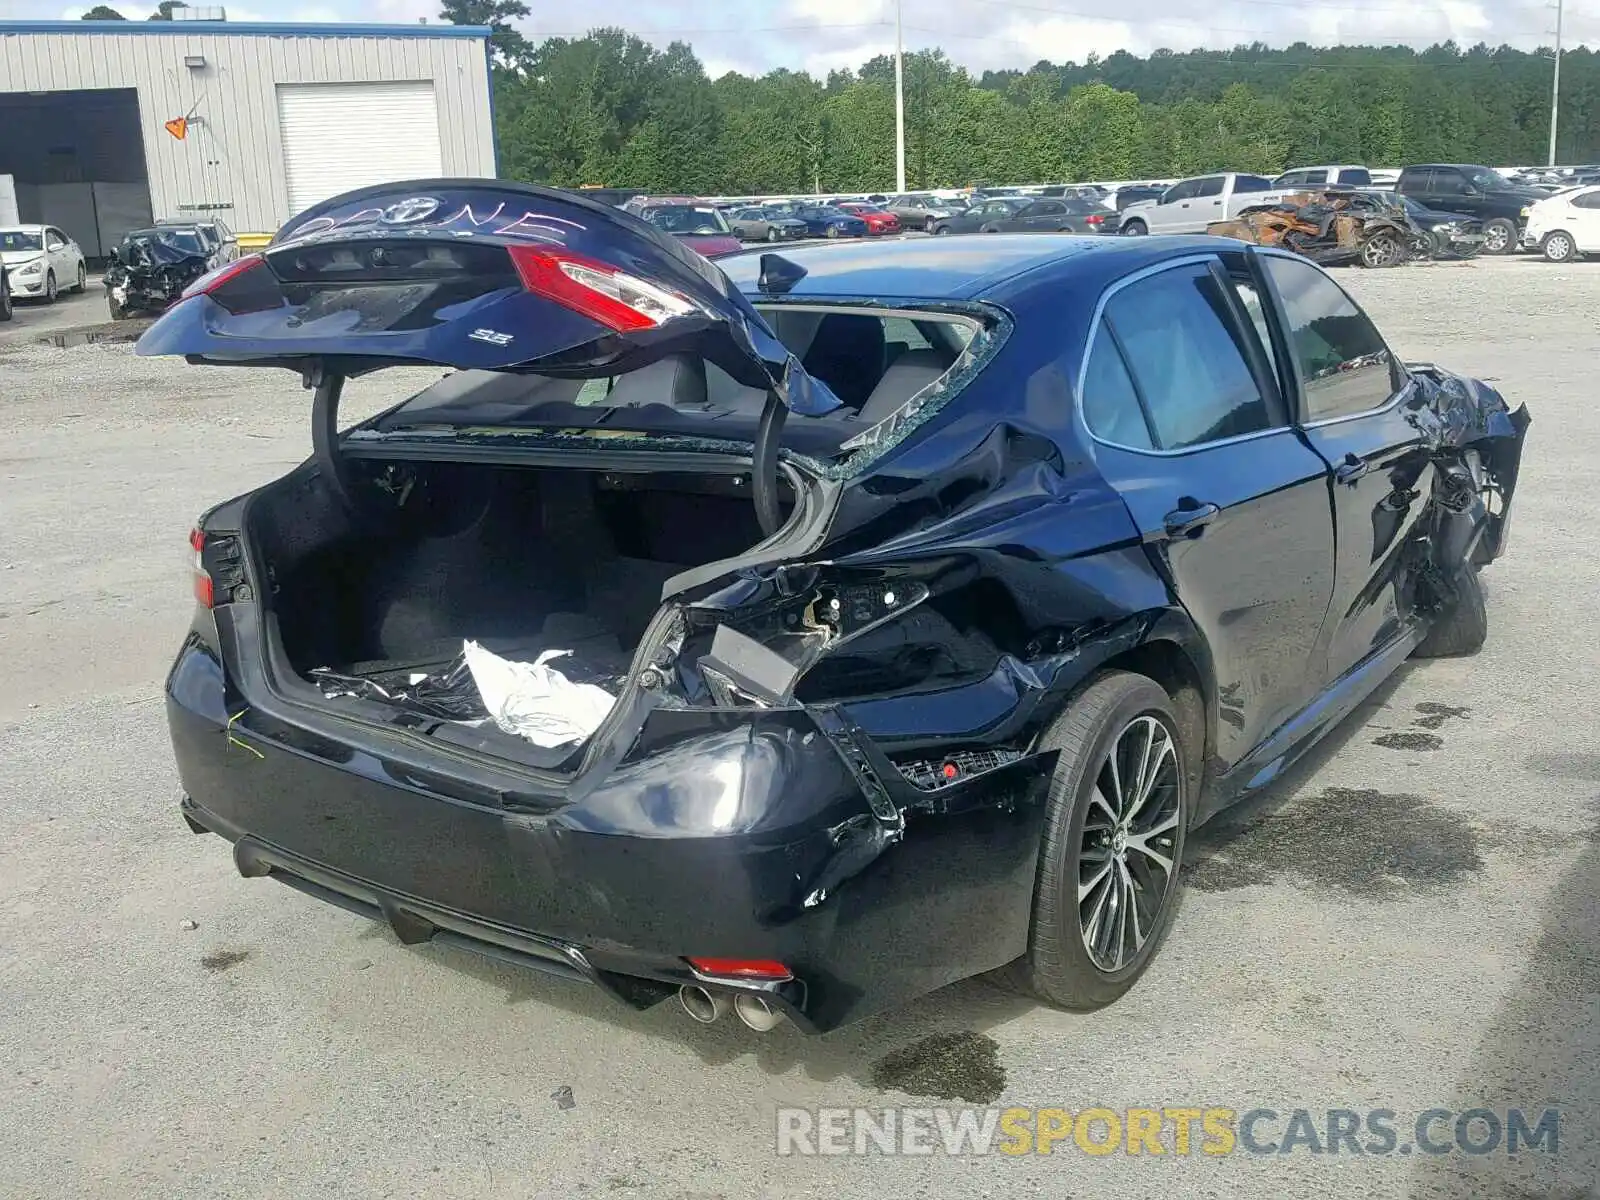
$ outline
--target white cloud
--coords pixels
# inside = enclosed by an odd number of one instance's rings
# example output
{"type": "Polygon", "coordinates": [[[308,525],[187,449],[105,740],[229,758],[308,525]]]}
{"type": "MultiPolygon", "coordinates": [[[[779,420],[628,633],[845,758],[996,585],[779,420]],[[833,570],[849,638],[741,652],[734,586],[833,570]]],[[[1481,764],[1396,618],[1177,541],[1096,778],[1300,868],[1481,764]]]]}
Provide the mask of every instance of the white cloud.
{"type": "MultiPolygon", "coordinates": [[[[1408,43],[1420,45],[1451,38],[1463,45],[1508,43],[1524,50],[1552,43],[1553,14],[1541,0],[1240,0],[1200,7],[1187,0],[1144,0],[1136,18],[1122,19],[1120,9],[1083,0],[913,0],[903,5],[907,49],[939,48],[970,70],[1026,68],[1040,59],[1082,61],[1090,52],[1105,56],[1120,49],[1143,55],[1158,47],[1223,49],[1257,40],[1280,46],[1302,40],[1316,45],[1408,43]]],[[[748,0],[737,7],[723,0],[586,0],[580,5],[531,4],[534,15],[518,24],[528,38],[573,37],[601,24],[631,28],[659,46],[675,38],[690,42],[713,77],[731,70],[760,74],[780,67],[823,75],[836,68],[855,68],[874,55],[892,52],[895,0],[748,0]]],[[[259,11],[222,1],[234,20],[359,21],[410,23],[438,20],[438,0],[306,0],[292,7],[259,11]]],[[[1567,0],[1568,45],[1600,41],[1600,0],[1567,0]]],[[[77,18],[88,5],[61,7],[60,0],[0,0],[0,15],[19,18],[77,18]]],[[[143,17],[155,0],[127,0],[126,16],[143,17]]]]}

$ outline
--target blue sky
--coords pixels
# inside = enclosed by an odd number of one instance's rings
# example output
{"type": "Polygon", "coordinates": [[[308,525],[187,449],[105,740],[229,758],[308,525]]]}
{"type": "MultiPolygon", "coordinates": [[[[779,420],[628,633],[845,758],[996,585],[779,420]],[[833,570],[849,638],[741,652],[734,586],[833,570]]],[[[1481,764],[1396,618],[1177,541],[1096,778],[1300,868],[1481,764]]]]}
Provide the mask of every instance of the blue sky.
{"type": "MultiPolygon", "coordinates": [[[[1149,0],[1120,7],[1100,0],[913,0],[905,6],[907,49],[938,46],[970,69],[1025,67],[1041,58],[1082,60],[1090,51],[1105,55],[1119,48],[1142,54],[1160,46],[1222,48],[1259,39],[1278,46],[1300,39],[1319,45],[1339,42],[1426,43],[1451,37],[1463,44],[1505,42],[1524,49],[1553,43],[1554,8],[1538,0],[1357,0],[1216,0],[1200,6],[1183,0],[1149,0]],[[1137,11],[1136,20],[1114,14],[1137,11]]],[[[780,67],[823,73],[893,49],[894,0],[587,0],[581,6],[529,0],[533,15],[521,24],[527,36],[579,36],[592,25],[619,24],[661,44],[676,37],[691,42],[710,72],[760,72],[780,67]]],[[[231,20],[412,21],[437,15],[437,0],[293,0],[274,6],[259,0],[224,2],[231,20]]],[[[1566,44],[1600,44],[1600,0],[1579,0],[1566,6],[1566,44]]],[[[0,18],[54,18],[79,16],[86,7],[55,0],[0,0],[0,18]]],[[[118,8],[128,16],[145,15],[154,4],[141,2],[118,8]]]]}

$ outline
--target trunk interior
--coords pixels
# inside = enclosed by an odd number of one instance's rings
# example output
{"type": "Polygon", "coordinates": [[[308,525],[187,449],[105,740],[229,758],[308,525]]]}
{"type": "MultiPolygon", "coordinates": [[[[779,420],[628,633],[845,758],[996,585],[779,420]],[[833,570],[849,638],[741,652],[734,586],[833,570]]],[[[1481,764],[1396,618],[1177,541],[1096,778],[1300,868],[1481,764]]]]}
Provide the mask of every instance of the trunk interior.
{"type": "MultiPolygon", "coordinates": [[[[571,651],[551,664],[570,678],[617,692],[668,579],[686,569],[738,555],[763,540],[750,494],[749,474],[607,472],[459,464],[354,464],[353,494],[359,500],[357,517],[317,471],[298,472],[257,496],[248,514],[249,536],[272,581],[266,606],[276,624],[281,665],[311,683],[317,669],[389,683],[449,669],[468,638],[507,658],[531,663],[546,649],[571,651]]],[[[474,730],[436,730],[463,744],[480,745],[543,765],[563,763],[579,745],[546,752],[489,724],[474,730]]]]}

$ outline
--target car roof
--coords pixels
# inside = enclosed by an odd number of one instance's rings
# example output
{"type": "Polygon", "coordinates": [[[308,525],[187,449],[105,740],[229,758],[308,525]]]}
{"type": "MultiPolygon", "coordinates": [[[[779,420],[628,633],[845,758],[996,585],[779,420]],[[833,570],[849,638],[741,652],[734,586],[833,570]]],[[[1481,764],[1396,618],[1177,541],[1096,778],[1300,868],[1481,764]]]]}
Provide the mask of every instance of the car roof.
{"type": "Polygon", "coordinates": [[[50,226],[37,223],[19,223],[0,226],[0,232],[27,232],[42,231],[50,226]]]}
{"type": "Polygon", "coordinates": [[[754,249],[718,258],[717,265],[751,298],[796,301],[806,298],[892,298],[905,301],[973,300],[988,299],[1003,302],[1015,282],[1043,268],[1056,268],[1063,283],[1098,288],[1108,281],[1160,261],[1215,249],[1240,250],[1241,242],[1201,236],[1165,236],[1125,238],[1048,234],[991,234],[980,236],[821,244],[786,247],[780,257],[805,269],[806,275],[784,293],[767,294],[759,289],[760,261],[765,252],[754,249]]]}

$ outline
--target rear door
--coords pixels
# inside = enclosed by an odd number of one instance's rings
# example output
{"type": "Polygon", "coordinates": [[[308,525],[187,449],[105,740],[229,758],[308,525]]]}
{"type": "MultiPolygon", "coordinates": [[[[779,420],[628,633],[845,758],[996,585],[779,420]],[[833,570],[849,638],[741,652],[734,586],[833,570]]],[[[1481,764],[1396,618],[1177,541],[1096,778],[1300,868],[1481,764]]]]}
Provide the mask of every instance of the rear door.
{"type": "Polygon", "coordinates": [[[1414,387],[1369,318],[1330,277],[1301,258],[1265,251],[1257,256],[1281,322],[1280,346],[1305,438],[1331,467],[1328,489],[1335,520],[1337,555],[1333,594],[1317,668],[1331,679],[1341,677],[1402,632],[1410,614],[1399,585],[1403,551],[1424,510],[1423,498],[1430,494],[1434,467],[1404,404],[1414,387]]]}
{"type": "Polygon", "coordinates": [[[1440,210],[1464,213],[1483,218],[1488,207],[1480,190],[1470,185],[1462,172],[1454,167],[1435,167],[1431,173],[1429,206],[1440,210]]]}
{"type": "Polygon", "coordinates": [[[1035,202],[1022,211],[1014,222],[1015,228],[1031,232],[1048,232],[1060,230],[1066,223],[1067,208],[1064,202],[1058,199],[1047,199],[1035,202]]]}
{"type": "Polygon", "coordinates": [[[1121,281],[1105,298],[1089,344],[1080,385],[1080,405],[1100,470],[1120,491],[1157,565],[1209,644],[1220,695],[1217,754],[1225,768],[1233,765],[1316,694],[1324,682],[1316,646],[1333,588],[1334,538],[1327,494],[1327,464],[1296,434],[1257,328],[1265,328],[1258,296],[1243,252],[1183,259],[1121,281]]]}
{"type": "Polygon", "coordinates": [[[1571,199],[1565,219],[1570,223],[1572,232],[1580,252],[1592,253],[1600,250],[1600,188],[1593,188],[1579,193],[1571,199]]]}
{"type": "Polygon", "coordinates": [[[1415,167],[1405,169],[1396,183],[1395,190],[1400,194],[1412,197],[1429,208],[1439,207],[1433,203],[1434,192],[1435,169],[1431,167],[1415,167]]]}
{"type": "Polygon", "coordinates": [[[1221,175],[1202,177],[1196,181],[1195,195],[1179,224],[1173,231],[1187,233],[1203,233],[1209,223],[1224,219],[1227,214],[1225,206],[1229,197],[1229,177],[1221,175]]]}

